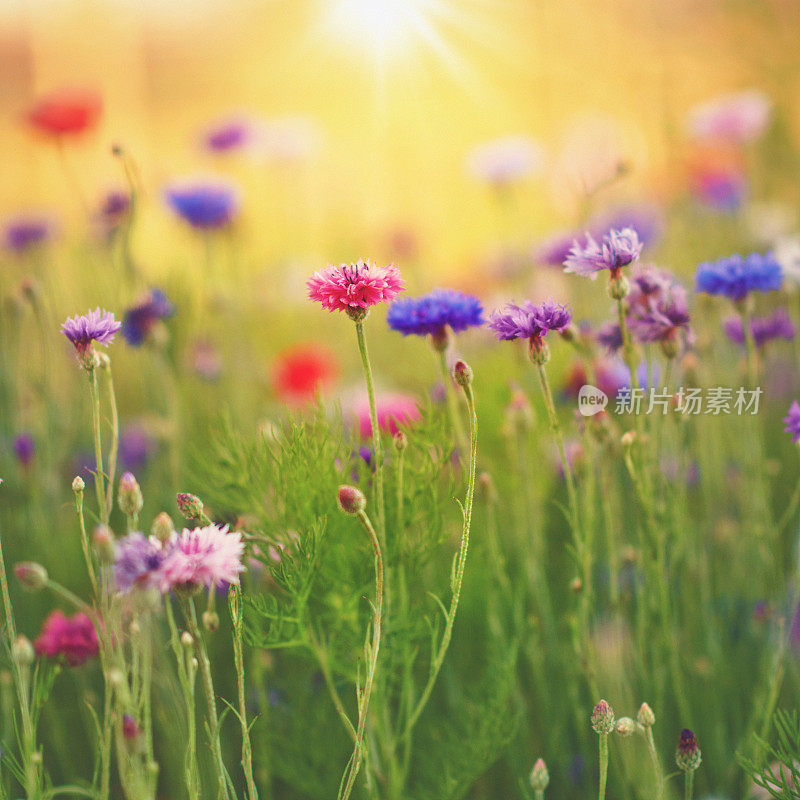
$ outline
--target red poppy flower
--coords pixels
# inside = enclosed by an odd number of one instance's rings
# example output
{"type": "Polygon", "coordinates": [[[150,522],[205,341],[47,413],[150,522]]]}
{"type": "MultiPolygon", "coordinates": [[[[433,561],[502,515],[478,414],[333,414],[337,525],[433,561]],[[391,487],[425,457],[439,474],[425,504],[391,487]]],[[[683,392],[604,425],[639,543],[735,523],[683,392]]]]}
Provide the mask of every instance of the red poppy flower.
{"type": "Polygon", "coordinates": [[[274,390],[280,399],[289,404],[299,405],[314,399],[315,395],[323,392],[330,388],[337,378],[339,370],[335,356],[326,348],[317,344],[307,344],[294,347],[280,354],[274,364],[272,378],[274,390]]]}
{"type": "Polygon", "coordinates": [[[94,127],[97,123],[102,112],[102,100],[99,94],[91,90],[83,89],[62,89],[51,93],[40,99],[29,112],[28,121],[38,130],[49,135],[56,136],[78,134],[94,127]]]}

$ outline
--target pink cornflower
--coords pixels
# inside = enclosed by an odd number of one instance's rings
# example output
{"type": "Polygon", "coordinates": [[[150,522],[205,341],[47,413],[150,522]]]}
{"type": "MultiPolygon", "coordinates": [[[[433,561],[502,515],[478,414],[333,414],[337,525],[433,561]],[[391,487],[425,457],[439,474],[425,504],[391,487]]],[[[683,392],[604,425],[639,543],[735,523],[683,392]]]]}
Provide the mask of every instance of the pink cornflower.
{"type": "MultiPolygon", "coordinates": [[[[419,419],[421,415],[417,401],[413,396],[398,393],[392,393],[377,396],[376,401],[378,425],[382,431],[387,431],[393,435],[399,430],[399,426],[419,419]]],[[[355,404],[353,412],[358,423],[360,433],[362,438],[367,439],[372,435],[369,404],[366,397],[355,404]]]]}
{"type": "Polygon", "coordinates": [[[244,549],[241,532],[229,532],[228,526],[209,525],[192,529],[184,529],[177,537],[168,550],[160,567],[161,589],[165,592],[175,587],[190,585],[194,586],[219,587],[225,584],[239,584],[238,576],[245,568],[241,561],[244,549]]]}
{"type": "Polygon", "coordinates": [[[95,628],[89,616],[80,612],[69,618],[61,610],[55,610],[48,616],[43,625],[41,633],[34,643],[35,652],[39,655],[54,659],[62,658],[70,666],[78,666],[98,655],[99,647],[95,628]]]}
{"type": "Polygon", "coordinates": [[[330,265],[322,270],[317,271],[307,282],[309,299],[320,302],[330,313],[336,310],[344,311],[354,317],[362,317],[368,308],[382,302],[390,302],[405,288],[399,271],[393,264],[382,268],[361,260],[350,264],[330,265]]]}

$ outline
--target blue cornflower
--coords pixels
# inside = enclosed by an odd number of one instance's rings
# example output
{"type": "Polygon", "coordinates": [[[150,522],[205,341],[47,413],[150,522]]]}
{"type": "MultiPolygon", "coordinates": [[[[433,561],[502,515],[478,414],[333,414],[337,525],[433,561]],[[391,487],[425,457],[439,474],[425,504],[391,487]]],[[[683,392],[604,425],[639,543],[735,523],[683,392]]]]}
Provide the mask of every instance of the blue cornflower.
{"type": "Polygon", "coordinates": [[[147,337],[155,323],[169,317],[174,314],[174,307],[161,290],[153,289],[140,303],[126,311],[122,325],[122,335],[131,346],[140,346],[147,337]]]}
{"type": "Polygon", "coordinates": [[[766,292],[779,289],[783,281],[783,269],[771,252],[766,254],[752,253],[745,257],[737,254],[714,262],[704,262],[698,265],[695,278],[695,290],[706,294],[723,295],[734,301],[741,301],[752,291],[766,292]]]}
{"type": "Polygon", "coordinates": [[[212,229],[224,227],[230,223],[239,210],[240,204],[239,192],[231,185],[220,182],[196,182],[170,187],[165,192],[165,199],[174,212],[190,225],[198,229],[212,229]]]}
{"type": "Polygon", "coordinates": [[[393,303],[388,311],[387,322],[391,328],[405,335],[413,334],[420,336],[431,335],[435,337],[442,335],[448,327],[456,333],[471,327],[483,325],[483,308],[477,297],[448,289],[437,289],[428,294],[417,298],[403,298],[393,303]]]}

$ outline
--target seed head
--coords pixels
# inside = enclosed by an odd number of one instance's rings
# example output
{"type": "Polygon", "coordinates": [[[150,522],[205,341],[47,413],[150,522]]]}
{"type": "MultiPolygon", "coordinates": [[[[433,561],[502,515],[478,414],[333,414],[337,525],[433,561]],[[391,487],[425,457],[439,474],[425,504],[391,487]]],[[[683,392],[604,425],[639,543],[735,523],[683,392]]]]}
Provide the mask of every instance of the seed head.
{"type": "Polygon", "coordinates": [[[615,718],[613,710],[610,705],[606,700],[600,700],[594,708],[591,717],[591,724],[594,731],[599,734],[609,734],[615,730],[615,718]]]}
{"type": "Polygon", "coordinates": [[[340,508],[345,514],[356,515],[364,511],[366,507],[366,499],[363,493],[356,487],[348,485],[340,485],[338,492],[338,503],[340,508]]]}

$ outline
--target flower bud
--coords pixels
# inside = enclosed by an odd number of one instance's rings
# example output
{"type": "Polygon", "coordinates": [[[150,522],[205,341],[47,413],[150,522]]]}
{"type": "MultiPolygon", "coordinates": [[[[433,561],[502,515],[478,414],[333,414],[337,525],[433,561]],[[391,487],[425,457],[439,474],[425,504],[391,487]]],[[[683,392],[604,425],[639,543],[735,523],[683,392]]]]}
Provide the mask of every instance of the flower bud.
{"type": "Polygon", "coordinates": [[[630,289],[629,283],[626,277],[620,273],[618,275],[610,277],[608,284],[608,293],[612,300],[621,300],[628,296],[630,289]]]}
{"type": "Polygon", "coordinates": [[[124,713],[122,723],[122,732],[125,739],[132,742],[138,738],[140,731],[135,719],[132,715],[124,713]]]}
{"type": "Polygon", "coordinates": [[[453,377],[455,381],[459,386],[464,387],[471,386],[473,379],[473,372],[469,365],[462,360],[457,360],[453,367],[453,377]]]}
{"type": "Polygon", "coordinates": [[[583,583],[580,577],[576,575],[571,581],[569,587],[571,592],[576,595],[580,594],[583,590],[583,583]]]}
{"type": "Polygon", "coordinates": [[[529,346],[528,350],[529,357],[532,363],[537,366],[544,366],[550,359],[550,353],[547,343],[540,337],[532,337],[529,341],[529,346]]]}
{"type": "Polygon", "coordinates": [[[676,752],[676,763],[679,769],[685,772],[696,770],[700,765],[702,760],[701,753],[696,739],[692,731],[688,729],[684,729],[681,733],[676,752]]]}
{"type": "Polygon", "coordinates": [[[196,496],[189,493],[177,493],[176,498],[178,508],[181,514],[186,518],[191,520],[199,518],[204,514],[204,503],[196,496]]]}
{"type": "Polygon", "coordinates": [[[605,700],[600,700],[594,708],[590,718],[592,727],[595,732],[599,734],[608,734],[614,731],[615,725],[615,720],[614,713],[609,703],[605,700]]]}
{"type": "Polygon", "coordinates": [[[161,512],[156,517],[151,527],[151,534],[164,544],[171,538],[174,531],[174,524],[172,518],[165,512],[161,512]]]}
{"type": "Polygon", "coordinates": [[[397,431],[393,437],[393,443],[395,450],[399,453],[403,452],[407,449],[408,443],[408,439],[406,434],[402,431],[397,431]]]}
{"type": "Polygon", "coordinates": [[[529,777],[530,784],[533,790],[539,792],[543,792],[549,784],[549,774],[545,763],[543,759],[539,758],[535,763],[529,777]]]}
{"type": "Polygon", "coordinates": [[[652,727],[655,723],[655,717],[653,712],[649,705],[646,702],[641,705],[637,715],[637,722],[644,727],[652,727]]]}
{"type": "Polygon", "coordinates": [[[624,448],[628,449],[632,447],[636,440],[636,432],[628,430],[624,433],[621,438],[621,443],[624,448]]]}
{"type": "Polygon", "coordinates": [[[46,569],[41,565],[35,562],[20,562],[15,565],[14,570],[15,575],[20,582],[27,588],[34,590],[39,590],[45,587],[48,581],[48,574],[46,569]]]}
{"type": "Polygon", "coordinates": [[[631,736],[636,730],[636,723],[631,717],[623,717],[616,721],[615,729],[618,734],[623,737],[631,736]]]}
{"type": "Polygon", "coordinates": [[[188,631],[184,631],[181,635],[180,640],[181,644],[184,648],[189,649],[193,647],[194,643],[193,637],[191,635],[188,631]]]}
{"type": "Polygon", "coordinates": [[[29,667],[34,661],[35,657],[35,653],[32,645],[28,638],[23,635],[18,635],[11,646],[11,657],[13,662],[20,667],[29,667]]]}
{"type": "Polygon", "coordinates": [[[341,485],[338,491],[338,503],[341,510],[348,514],[355,515],[364,511],[366,507],[366,499],[364,495],[358,488],[348,485],[341,485]]]}
{"type": "Polygon", "coordinates": [[[73,480],[72,485],[72,489],[75,494],[79,494],[83,492],[85,488],[85,483],[80,476],[76,476],[73,480]]]}
{"type": "Polygon", "coordinates": [[[125,472],[121,477],[118,489],[118,504],[120,509],[126,516],[131,517],[137,516],[143,507],[143,498],[141,489],[134,475],[130,472],[125,472]]]}
{"type": "Polygon", "coordinates": [[[205,611],[202,616],[202,620],[204,627],[207,631],[212,633],[217,631],[219,627],[219,617],[217,613],[213,611],[205,611]]]}
{"type": "Polygon", "coordinates": [[[447,350],[451,340],[451,337],[447,326],[444,326],[436,332],[431,334],[431,347],[437,352],[443,352],[447,350]]]}
{"type": "Polygon", "coordinates": [[[677,357],[680,351],[680,344],[674,337],[670,337],[661,341],[661,349],[663,354],[667,359],[671,360],[677,357]]]}
{"type": "Polygon", "coordinates": [[[113,533],[107,525],[100,524],[95,527],[93,534],[93,540],[95,548],[101,561],[105,563],[110,563],[114,561],[115,555],[115,545],[113,533]]]}

